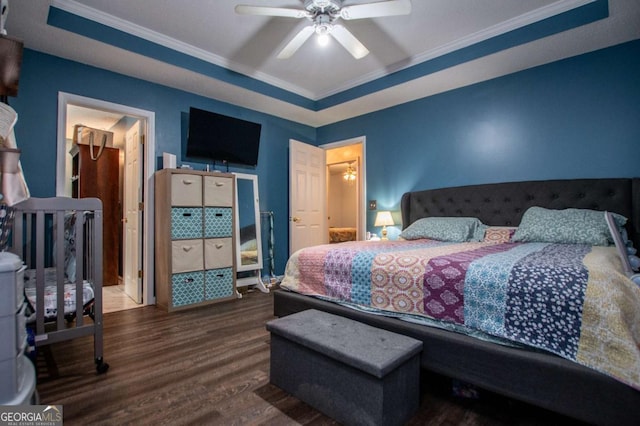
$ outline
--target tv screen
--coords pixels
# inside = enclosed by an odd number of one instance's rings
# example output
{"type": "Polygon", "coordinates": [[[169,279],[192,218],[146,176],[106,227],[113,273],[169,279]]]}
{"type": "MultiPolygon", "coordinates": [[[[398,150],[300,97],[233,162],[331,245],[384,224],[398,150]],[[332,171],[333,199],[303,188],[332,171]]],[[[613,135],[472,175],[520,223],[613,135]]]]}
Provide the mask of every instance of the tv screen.
{"type": "Polygon", "coordinates": [[[261,128],[260,124],[247,121],[195,108],[191,107],[189,115],[189,126],[186,151],[187,157],[198,159],[252,166],[257,166],[261,128]]]}

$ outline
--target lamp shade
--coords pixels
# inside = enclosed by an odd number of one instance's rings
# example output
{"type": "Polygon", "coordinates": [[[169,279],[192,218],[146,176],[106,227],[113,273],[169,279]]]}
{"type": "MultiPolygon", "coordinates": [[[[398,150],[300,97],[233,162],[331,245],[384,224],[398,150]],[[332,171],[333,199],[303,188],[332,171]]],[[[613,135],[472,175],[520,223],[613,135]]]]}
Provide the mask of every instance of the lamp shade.
{"type": "Polygon", "coordinates": [[[379,226],[390,226],[394,225],[394,222],[390,211],[379,211],[376,216],[374,226],[378,227],[379,226]]]}

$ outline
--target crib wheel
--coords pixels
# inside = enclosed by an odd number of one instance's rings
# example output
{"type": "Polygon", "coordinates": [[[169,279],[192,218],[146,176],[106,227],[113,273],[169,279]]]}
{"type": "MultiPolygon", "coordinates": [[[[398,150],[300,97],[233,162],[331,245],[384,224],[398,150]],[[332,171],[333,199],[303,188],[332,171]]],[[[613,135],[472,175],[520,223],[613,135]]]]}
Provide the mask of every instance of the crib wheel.
{"type": "Polygon", "coordinates": [[[102,358],[96,358],[95,362],[96,364],[96,368],[97,374],[102,374],[106,373],[109,368],[109,364],[105,362],[104,362],[102,358]]]}

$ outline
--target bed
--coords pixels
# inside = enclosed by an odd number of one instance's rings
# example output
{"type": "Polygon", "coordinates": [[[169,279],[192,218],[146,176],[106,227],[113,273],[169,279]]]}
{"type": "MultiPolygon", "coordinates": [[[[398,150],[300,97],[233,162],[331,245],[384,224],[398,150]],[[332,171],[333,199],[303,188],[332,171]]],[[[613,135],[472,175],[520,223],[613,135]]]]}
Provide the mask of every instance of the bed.
{"type": "Polygon", "coordinates": [[[357,232],[355,227],[329,227],[329,239],[330,243],[337,243],[349,241],[355,241],[357,232]]]}
{"type": "Polygon", "coordinates": [[[254,223],[240,228],[240,255],[241,265],[253,265],[258,263],[258,254],[256,234],[256,227],[254,223]]]}
{"type": "Polygon", "coordinates": [[[11,251],[21,257],[28,268],[25,272],[25,296],[30,312],[27,321],[34,330],[36,347],[89,335],[93,335],[96,371],[100,374],[106,372],[110,366],[103,359],[102,289],[102,202],[96,198],[75,199],[64,197],[50,198],[30,198],[14,206],[13,230],[11,251]]]}
{"type": "MultiPolygon", "coordinates": [[[[345,290],[340,283],[340,270],[333,267],[336,272],[330,276],[316,276],[334,290],[321,294],[301,277],[311,272],[327,259],[332,249],[340,249],[330,256],[344,256],[359,249],[366,251],[394,251],[394,245],[415,244],[414,250],[431,250],[428,240],[413,240],[405,242],[358,242],[324,247],[325,254],[307,252],[312,263],[304,263],[298,252],[288,263],[282,289],[274,292],[274,312],[276,316],[283,316],[310,308],[318,309],[358,320],[382,328],[414,337],[425,342],[420,364],[425,369],[474,384],[480,387],[585,421],[598,424],[636,424],[640,415],[638,340],[640,325],[637,309],[626,312],[626,330],[633,335],[631,347],[620,345],[623,360],[616,372],[600,371],[585,365],[584,359],[570,360],[566,353],[569,346],[575,348],[583,344],[581,335],[573,336],[556,348],[535,348],[516,342],[498,342],[493,335],[484,332],[474,336],[461,333],[457,327],[446,327],[415,320],[415,316],[373,311],[370,306],[356,306],[357,297],[352,301],[336,301],[345,290]]],[[[404,230],[424,217],[472,217],[492,227],[516,227],[530,208],[563,209],[571,208],[612,211],[628,218],[625,229],[632,241],[640,242],[640,179],[591,179],[536,181],[478,185],[411,192],[403,195],[401,203],[404,230]]],[[[640,298],[638,287],[619,272],[621,266],[613,247],[601,247],[594,251],[603,254],[605,261],[592,261],[590,248],[576,245],[562,250],[581,250],[580,261],[588,263],[584,280],[600,276],[606,289],[608,275],[617,277],[615,285],[624,289],[613,292],[630,304],[636,304],[640,298]]],[[[451,243],[447,246],[462,264],[470,264],[467,254],[493,250],[503,252],[487,259],[495,259],[508,252],[506,245],[526,251],[529,244],[478,241],[475,248],[459,250],[460,243],[451,243]]],[[[605,339],[604,352],[617,345],[605,339]]],[[[607,359],[594,362],[599,368],[608,363],[607,359]]],[[[388,270],[380,268],[380,274],[389,274],[388,270]]],[[[545,257],[554,260],[553,251],[545,257]]],[[[371,299],[375,299],[375,292],[370,289],[371,299]]],[[[367,294],[361,290],[350,295],[367,294]]],[[[561,269],[549,268],[552,274],[561,269]]],[[[557,255],[557,259],[565,259],[565,255],[557,255]]],[[[563,335],[562,328],[554,333],[563,335]]],[[[554,251],[559,244],[551,245],[554,251]]],[[[498,230],[512,232],[509,228],[498,230]]]]}

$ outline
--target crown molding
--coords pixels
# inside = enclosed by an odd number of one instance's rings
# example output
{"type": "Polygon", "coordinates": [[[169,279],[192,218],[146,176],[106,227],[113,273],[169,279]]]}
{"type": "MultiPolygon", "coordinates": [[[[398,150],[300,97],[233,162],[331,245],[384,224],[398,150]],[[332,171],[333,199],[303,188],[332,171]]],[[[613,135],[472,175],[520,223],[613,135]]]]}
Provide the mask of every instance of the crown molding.
{"type": "Polygon", "coordinates": [[[560,0],[553,3],[507,20],[477,32],[442,45],[412,57],[407,61],[403,61],[402,65],[398,64],[387,67],[383,73],[377,71],[362,75],[357,79],[351,80],[336,88],[318,95],[318,99],[322,99],[369,82],[393,73],[456,51],[509,32],[591,3],[596,0],[560,0]]]}
{"type": "Polygon", "coordinates": [[[171,49],[187,55],[255,79],[314,101],[320,100],[397,72],[487,40],[586,5],[597,0],[561,0],[507,20],[469,35],[416,55],[401,63],[387,67],[384,71],[376,71],[362,75],[328,91],[320,93],[313,93],[305,89],[251,68],[228,60],[220,56],[133,23],[79,3],[74,0],[51,0],[51,5],[67,12],[171,49]]]}
{"type": "Polygon", "coordinates": [[[259,72],[252,68],[230,61],[223,57],[157,32],[82,4],[72,0],[52,0],[50,5],[64,11],[101,24],[171,49],[184,54],[239,73],[298,95],[314,100],[314,95],[309,91],[264,73],[259,72]]]}

